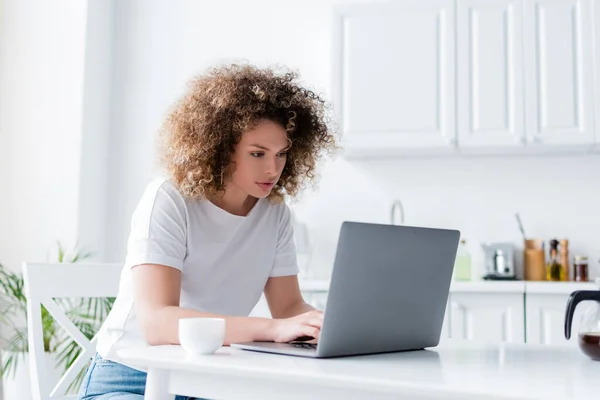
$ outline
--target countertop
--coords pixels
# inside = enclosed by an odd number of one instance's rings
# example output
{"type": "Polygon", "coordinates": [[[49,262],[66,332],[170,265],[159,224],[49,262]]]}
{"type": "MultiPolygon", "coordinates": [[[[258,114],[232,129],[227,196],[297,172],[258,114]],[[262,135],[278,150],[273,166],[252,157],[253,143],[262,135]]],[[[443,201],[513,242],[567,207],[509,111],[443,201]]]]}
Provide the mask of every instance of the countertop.
{"type": "MultiPolygon", "coordinates": [[[[594,282],[554,282],[532,281],[524,281],[520,280],[514,281],[490,281],[478,280],[476,281],[453,281],[450,288],[450,293],[524,293],[547,294],[569,294],[576,290],[599,290],[594,282]]],[[[301,290],[315,292],[327,292],[330,284],[329,280],[304,280],[300,279],[300,286],[301,290]]]]}

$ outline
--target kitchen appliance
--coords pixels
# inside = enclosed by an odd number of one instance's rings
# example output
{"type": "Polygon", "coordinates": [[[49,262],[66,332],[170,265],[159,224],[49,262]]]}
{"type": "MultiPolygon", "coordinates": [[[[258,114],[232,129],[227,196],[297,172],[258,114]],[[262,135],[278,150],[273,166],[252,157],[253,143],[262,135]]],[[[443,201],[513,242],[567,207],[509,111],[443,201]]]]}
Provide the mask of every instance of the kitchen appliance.
{"type": "MultiPolygon", "coordinates": [[[[587,290],[585,291],[576,291],[572,293],[568,299],[565,316],[565,338],[570,340],[573,317],[576,307],[580,302],[585,301],[594,302],[593,306],[588,308],[581,318],[581,321],[578,328],[578,342],[580,350],[591,359],[596,361],[600,361],[600,290],[587,290]]],[[[596,286],[600,288],[600,279],[596,279],[596,286]]]]}
{"type": "Polygon", "coordinates": [[[482,247],[484,251],[485,273],[482,279],[489,280],[516,280],[515,265],[514,257],[515,253],[514,245],[511,243],[482,243],[482,247]]]}

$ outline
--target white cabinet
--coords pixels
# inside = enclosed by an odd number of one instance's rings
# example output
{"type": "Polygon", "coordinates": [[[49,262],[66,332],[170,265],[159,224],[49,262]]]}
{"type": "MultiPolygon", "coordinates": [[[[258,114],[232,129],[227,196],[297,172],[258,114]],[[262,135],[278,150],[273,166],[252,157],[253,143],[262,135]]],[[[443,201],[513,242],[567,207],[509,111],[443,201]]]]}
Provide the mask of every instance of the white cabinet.
{"type": "Polygon", "coordinates": [[[449,147],[455,143],[455,24],[453,0],[402,0],[387,3],[349,4],[336,7],[334,30],[334,103],[341,119],[340,124],[345,150],[377,148],[391,151],[395,149],[421,147],[449,147]]]}
{"type": "Polygon", "coordinates": [[[314,291],[310,292],[303,292],[302,295],[306,302],[315,308],[320,310],[324,310],[326,305],[327,299],[327,291],[314,291]]]}
{"type": "Polygon", "coordinates": [[[524,0],[524,31],[525,101],[525,126],[529,142],[534,145],[549,145],[594,144],[593,68],[593,49],[591,0],[524,0]]]}
{"type": "Polygon", "coordinates": [[[451,339],[458,339],[481,340],[485,341],[522,343],[525,341],[524,332],[524,293],[452,293],[450,297],[451,301],[451,339]]]}
{"type": "Polygon", "coordinates": [[[526,296],[526,343],[561,345],[577,345],[577,335],[582,316],[586,311],[595,305],[591,302],[583,302],[578,305],[574,313],[571,335],[571,339],[567,341],[564,335],[564,329],[566,305],[570,294],[577,290],[598,290],[594,283],[562,283],[541,282],[529,284],[526,296]]]}
{"type": "Polygon", "coordinates": [[[524,100],[523,75],[523,63],[522,0],[457,0],[457,49],[458,143],[461,148],[475,146],[521,146],[525,143],[523,106],[524,100]]]}
{"type": "Polygon", "coordinates": [[[448,300],[446,310],[443,321],[442,328],[440,336],[440,342],[449,339],[451,339],[451,311],[450,313],[451,303],[449,298],[448,300]]]}
{"type": "MultiPolygon", "coordinates": [[[[528,294],[526,303],[527,343],[542,344],[564,344],[568,343],[564,336],[565,309],[568,296],[564,295],[540,294],[528,294]]],[[[574,338],[576,335],[579,317],[584,306],[582,303],[577,310],[577,314],[574,319],[573,332],[573,336],[569,342],[575,342],[574,338]]]]}
{"type": "Polygon", "coordinates": [[[399,0],[337,6],[334,20],[333,83],[334,104],[347,156],[385,157],[390,153],[413,154],[443,152],[509,149],[521,152],[589,150],[596,141],[595,129],[600,129],[600,73],[596,71],[600,65],[600,4],[593,0],[399,0]]]}

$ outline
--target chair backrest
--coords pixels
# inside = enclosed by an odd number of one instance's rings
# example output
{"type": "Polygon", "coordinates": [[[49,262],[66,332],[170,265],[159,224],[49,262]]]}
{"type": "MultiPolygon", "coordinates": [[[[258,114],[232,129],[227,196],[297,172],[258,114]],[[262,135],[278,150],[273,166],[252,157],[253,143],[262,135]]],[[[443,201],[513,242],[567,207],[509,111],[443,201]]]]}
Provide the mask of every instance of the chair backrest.
{"type": "Polygon", "coordinates": [[[35,400],[64,399],[71,397],[65,395],[70,385],[84,366],[95,354],[95,337],[90,341],[86,337],[67,316],[64,311],[53,299],[58,298],[75,298],[116,297],[123,264],[82,263],[23,263],[24,288],[27,301],[27,316],[30,374],[32,395],[35,400]],[[42,318],[42,305],[83,350],[53,388],[48,380],[51,366],[47,365],[44,349],[42,318]]]}

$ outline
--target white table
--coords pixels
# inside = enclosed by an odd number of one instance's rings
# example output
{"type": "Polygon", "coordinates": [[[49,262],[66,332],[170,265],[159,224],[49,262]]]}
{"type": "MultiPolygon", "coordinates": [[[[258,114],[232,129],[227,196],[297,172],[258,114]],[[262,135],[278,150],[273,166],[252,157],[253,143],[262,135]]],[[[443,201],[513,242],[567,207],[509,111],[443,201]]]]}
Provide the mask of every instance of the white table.
{"type": "Polygon", "coordinates": [[[215,354],[192,359],[178,346],[162,346],[120,350],[119,355],[127,364],[148,370],[146,398],[152,400],[173,399],[169,393],[213,399],[345,399],[537,399],[572,398],[580,399],[598,398],[600,394],[600,363],[589,359],[575,347],[553,347],[540,345],[508,344],[493,345],[467,341],[454,341],[448,340],[436,348],[423,351],[395,353],[327,359],[312,359],[252,352],[224,347],[215,354]]]}

